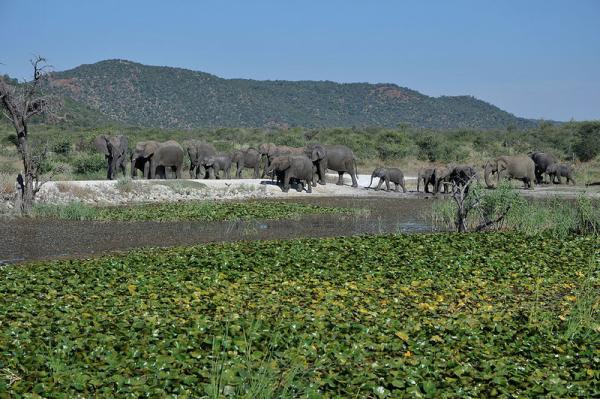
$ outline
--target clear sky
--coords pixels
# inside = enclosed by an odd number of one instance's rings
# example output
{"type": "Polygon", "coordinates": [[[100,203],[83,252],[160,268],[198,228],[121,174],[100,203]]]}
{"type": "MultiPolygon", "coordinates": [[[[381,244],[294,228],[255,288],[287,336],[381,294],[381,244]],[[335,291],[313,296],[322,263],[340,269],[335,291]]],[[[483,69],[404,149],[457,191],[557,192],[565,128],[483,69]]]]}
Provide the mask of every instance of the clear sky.
{"type": "Polygon", "coordinates": [[[28,59],[37,54],[45,56],[57,71],[116,57],[146,64],[175,66],[208,72],[227,78],[306,80],[329,80],[341,82],[392,82],[433,96],[468,94],[492,103],[519,116],[560,120],[600,119],[600,0],[425,0],[402,1],[302,0],[188,1],[78,0],[74,1],[0,0],[0,19],[6,40],[0,41],[0,72],[21,78],[29,77],[28,59]]]}

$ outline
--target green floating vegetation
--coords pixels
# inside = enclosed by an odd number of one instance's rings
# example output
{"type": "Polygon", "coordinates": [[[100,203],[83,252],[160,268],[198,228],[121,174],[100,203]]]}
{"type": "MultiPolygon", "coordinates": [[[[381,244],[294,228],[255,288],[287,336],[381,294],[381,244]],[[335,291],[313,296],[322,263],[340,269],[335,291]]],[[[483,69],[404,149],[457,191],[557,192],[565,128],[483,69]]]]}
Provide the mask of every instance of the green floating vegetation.
{"type": "Polygon", "coordinates": [[[265,219],[283,219],[297,217],[308,214],[352,214],[361,211],[355,209],[317,206],[317,205],[287,202],[263,201],[233,202],[210,202],[188,202],[148,204],[125,206],[103,207],[96,207],[77,202],[64,205],[42,204],[35,205],[33,214],[37,217],[55,218],[73,220],[122,221],[155,221],[164,222],[190,220],[203,221],[219,221],[265,219]]]}
{"type": "Polygon", "coordinates": [[[252,397],[540,397],[597,397],[600,393],[600,286],[598,260],[599,236],[572,236],[568,239],[507,233],[398,235],[215,244],[186,248],[138,250],[122,255],[88,260],[67,260],[0,267],[0,397],[252,397]]]}

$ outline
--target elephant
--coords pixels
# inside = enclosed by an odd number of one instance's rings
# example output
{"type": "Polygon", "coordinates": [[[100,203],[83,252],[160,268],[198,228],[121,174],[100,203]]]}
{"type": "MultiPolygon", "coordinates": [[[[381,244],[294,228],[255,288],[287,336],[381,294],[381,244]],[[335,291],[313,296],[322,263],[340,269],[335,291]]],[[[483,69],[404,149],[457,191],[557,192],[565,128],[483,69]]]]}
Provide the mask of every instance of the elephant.
{"type": "Polygon", "coordinates": [[[378,167],[372,172],[369,186],[366,188],[370,188],[374,177],[379,177],[379,182],[375,190],[378,191],[385,180],[386,187],[386,191],[390,191],[390,181],[395,184],[395,189],[394,191],[398,192],[400,187],[402,187],[404,193],[406,193],[404,173],[400,169],[396,168],[392,168],[378,167]]]}
{"type": "Polygon", "coordinates": [[[328,168],[327,157],[327,152],[324,146],[317,144],[310,144],[305,147],[305,155],[310,158],[313,163],[315,171],[317,176],[317,183],[323,185],[327,184],[326,183],[325,175],[328,168]]]}
{"type": "Polygon", "coordinates": [[[570,165],[564,164],[555,163],[548,166],[545,171],[550,177],[550,183],[554,184],[555,183],[561,184],[561,177],[566,177],[568,185],[570,181],[574,186],[576,183],[573,177],[573,171],[570,165]]]}
{"type": "Polygon", "coordinates": [[[267,177],[267,170],[270,165],[271,161],[277,156],[284,155],[304,155],[305,151],[305,147],[300,147],[278,146],[273,143],[265,143],[260,145],[258,151],[261,155],[261,159],[265,159],[263,171],[261,178],[267,177]]]}
{"type": "Polygon", "coordinates": [[[346,173],[350,174],[352,181],[352,187],[358,187],[357,176],[357,171],[356,160],[351,149],[344,145],[324,145],[323,147],[326,152],[326,163],[327,169],[339,172],[338,173],[338,178],[337,185],[343,185],[343,174],[346,173]]]}
{"type": "Polygon", "coordinates": [[[461,166],[454,166],[451,170],[448,180],[454,187],[460,188],[466,186],[464,193],[466,195],[468,194],[470,182],[474,180],[479,181],[479,176],[475,168],[466,164],[461,166]]]}
{"type": "Polygon", "coordinates": [[[198,179],[201,174],[205,179],[210,177],[202,165],[205,160],[217,154],[215,147],[211,144],[203,141],[195,140],[189,140],[184,143],[190,160],[190,179],[198,179]]]}
{"type": "Polygon", "coordinates": [[[432,181],[434,185],[434,194],[440,193],[440,186],[444,185],[442,188],[444,193],[449,193],[449,188],[450,178],[453,168],[453,167],[448,166],[446,167],[438,167],[434,169],[432,177],[432,181]]]}
{"type": "Polygon", "coordinates": [[[214,156],[209,157],[202,161],[202,165],[208,173],[209,177],[213,175],[216,179],[220,179],[219,172],[223,171],[226,179],[230,179],[230,172],[232,164],[231,155],[222,153],[214,156]]]}
{"type": "Polygon", "coordinates": [[[424,187],[424,193],[429,193],[429,185],[431,184],[433,190],[435,190],[436,185],[435,182],[435,169],[431,168],[427,168],[419,170],[417,180],[417,192],[420,192],[420,184],[422,180],[424,187]]]}
{"type": "Polygon", "coordinates": [[[232,164],[236,166],[236,177],[241,179],[243,168],[252,168],[254,172],[253,173],[253,178],[258,180],[259,175],[261,155],[255,148],[249,148],[245,150],[239,150],[235,151],[232,157],[232,164]]]}
{"type": "Polygon", "coordinates": [[[107,162],[107,179],[112,180],[116,177],[118,168],[120,168],[124,176],[126,175],[126,168],[125,163],[127,154],[129,150],[128,147],[128,140],[126,136],[121,135],[115,136],[111,136],[99,135],[94,140],[94,144],[97,150],[104,154],[107,162]]]}
{"type": "Polygon", "coordinates": [[[290,183],[290,179],[297,179],[299,184],[297,190],[302,191],[305,182],[307,186],[307,192],[312,194],[312,189],[314,174],[313,163],[309,158],[303,155],[284,155],[273,158],[267,169],[267,173],[273,172],[277,175],[282,177],[283,182],[282,189],[285,192],[289,191],[290,183]]]}
{"type": "Polygon", "coordinates": [[[494,188],[495,184],[491,179],[491,174],[496,173],[497,175],[496,179],[498,183],[502,178],[515,179],[523,181],[525,188],[533,189],[533,184],[535,180],[535,162],[528,156],[501,156],[487,162],[485,166],[484,179],[488,188],[494,188]]]}
{"type": "Polygon", "coordinates": [[[142,173],[142,177],[146,178],[150,178],[150,160],[156,151],[159,145],[158,141],[153,141],[144,141],[137,143],[131,154],[131,177],[136,179],[137,175],[137,170],[140,170],[142,173]]]}
{"type": "Polygon", "coordinates": [[[558,162],[559,162],[558,158],[550,153],[538,152],[531,152],[527,154],[534,161],[535,165],[535,170],[536,184],[543,184],[543,175],[546,171],[549,166],[558,162]]]}
{"type": "Polygon", "coordinates": [[[154,179],[159,168],[163,169],[165,170],[159,170],[159,175],[165,179],[168,168],[171,168],[175,174],[175,178],[180,179],[181,177],[181,172],[183,165],[184,151],[181,145],[175,141],[170,140],[163,143],[160,143],[154,154],[150,159],[150,178],[154,179]]]}

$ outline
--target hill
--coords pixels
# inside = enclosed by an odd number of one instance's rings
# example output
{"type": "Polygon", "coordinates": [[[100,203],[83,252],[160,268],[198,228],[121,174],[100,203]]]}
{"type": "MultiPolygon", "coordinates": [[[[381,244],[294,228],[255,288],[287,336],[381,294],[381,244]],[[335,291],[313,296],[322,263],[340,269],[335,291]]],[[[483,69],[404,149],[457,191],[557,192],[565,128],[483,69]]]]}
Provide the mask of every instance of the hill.
{"type": "Polygon", "coordinates": [[[470,96],[445,96],[434,98],[394,84],[338,83],[327,81],[261,81],[242,79],[224,79],[207,73],[169,67],[149,66],[123,60],[107,60],[65,71],[53,73],[52,86],[54,91],[74,101],[70,110],[77,115],[80,109],[97,119],[105,118],[127,124],[149,127],[173,128],[222,127],[328,127],[377,126],[394,127],[402,123],[416,127],[449,129],[458,128],[489,129],[511,127],[523,128],[536,125],[535,121],[519,118],[490,104],[470,96]]]}

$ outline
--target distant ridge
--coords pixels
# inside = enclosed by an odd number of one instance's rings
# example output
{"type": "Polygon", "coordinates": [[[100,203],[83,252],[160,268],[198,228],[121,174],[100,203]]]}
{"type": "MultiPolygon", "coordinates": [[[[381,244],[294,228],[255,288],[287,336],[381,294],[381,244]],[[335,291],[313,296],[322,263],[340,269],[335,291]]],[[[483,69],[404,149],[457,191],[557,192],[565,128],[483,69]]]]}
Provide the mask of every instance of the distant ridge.
{"type": "Polygon", "coordinates": [[[228,127],[331,127],[372,126],[395,127],[402,123],[415,127],[445,129],[467,128],[482,129],[514,127],[519,128],[534,127],[538,122],[517,117],[490,104],[470,96],[445,96],[434,98],[394,84],[338,83],[327,81],[262,81],[243,79],[224,79],[207,73],[172,67],[150,66],[124,60],[106,60],[65,71],[53,73],[52,90],[80,104],[79,108],[98,112],[108,119],[127,124],[148,127],[171,128],[228,127]]]}

